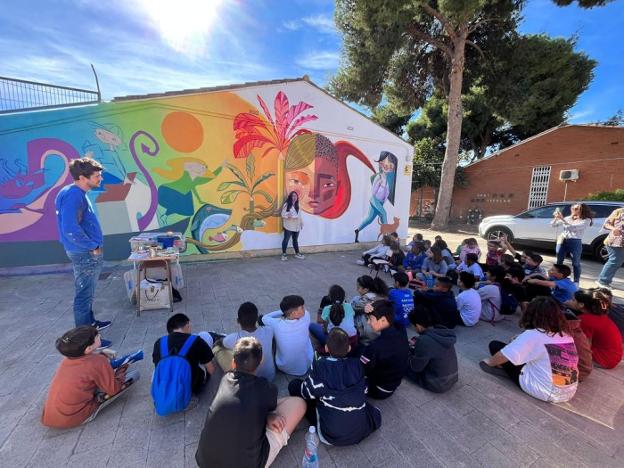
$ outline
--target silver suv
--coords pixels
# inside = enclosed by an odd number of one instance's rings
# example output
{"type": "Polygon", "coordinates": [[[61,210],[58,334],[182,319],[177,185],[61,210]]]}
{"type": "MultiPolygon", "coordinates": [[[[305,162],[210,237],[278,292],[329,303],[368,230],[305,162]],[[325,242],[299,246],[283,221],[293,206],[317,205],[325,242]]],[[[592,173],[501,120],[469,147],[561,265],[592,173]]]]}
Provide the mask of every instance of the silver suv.
{"type": "Polygon", "coordinates": [[[563,202],[551,203],[544,206],[528,210],[516,215],[502,215],[485,217],[479,225],[479,235],[486,239],[496,238],[505,233],[509,239],[519,245],[545,247],[554,249],[557,237],[561,230],[560,226],[555,228],[550,225],[555,210],[559,209],[565,217],[570,215],[572,204],[583,203],[589,206],[593,214],[593,225],[586,230],[582,240],[584,252],[592,254],[597,260],[606,261],[607,254],[602,244],[608,232],[601,228],[605,220],[615,209],[624,208],[624,202],[592,201],[567,201],[563,202]]]}

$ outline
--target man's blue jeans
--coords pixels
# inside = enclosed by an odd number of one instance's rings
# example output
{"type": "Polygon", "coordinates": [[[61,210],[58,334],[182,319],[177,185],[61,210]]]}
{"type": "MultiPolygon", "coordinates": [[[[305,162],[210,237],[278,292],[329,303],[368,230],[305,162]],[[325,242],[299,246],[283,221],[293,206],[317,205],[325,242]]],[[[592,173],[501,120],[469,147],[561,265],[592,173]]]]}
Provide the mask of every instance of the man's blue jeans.
{"type": "Polygon", "coordinates": [[[78,253],[72,252],[66,252],[73,265],[75,284],[75,294],[73,306],[75,326],[88,325],[94,324],[95,320],[92,309],[92,304],[96,286],[103,264],[103,255],[94,255],[89,252],[82,252],[78,253]]]}
{"type": "Polygon", "coordinates": [[[603,267],[598,279],[600,282],[606,285],[610,285],[617,270],[621,267],[624,262],[624,247],[617,247],[605,246],[609,256],[607,261],[603,267]]]}

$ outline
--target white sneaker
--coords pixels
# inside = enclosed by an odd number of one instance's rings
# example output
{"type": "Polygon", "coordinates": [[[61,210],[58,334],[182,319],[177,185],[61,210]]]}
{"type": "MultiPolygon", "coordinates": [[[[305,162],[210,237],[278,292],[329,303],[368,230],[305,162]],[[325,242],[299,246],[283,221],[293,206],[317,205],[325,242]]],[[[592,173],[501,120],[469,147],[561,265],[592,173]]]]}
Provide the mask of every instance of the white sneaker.
{"type": "Polygon", "coordinates": [[[602,283],[598,280],[597,280],[593,283],[600,288],[604,288],[610,290],[612,289],[611,286],[602,283]]]}
{"type": "Polygon", "coordinates": [[[281,259],[283,261],[287,261],[288,258],[286,254],[282,254],[281,259]]]}
{"type": "Polygon", "coordinates": [[[300,253],[296,253],[294,257],[297,259],[304,259],[305,257],[304,255],[300,253]]]}
{"type": "Polygon", "coordinates": [[[363,260],[358,260],[357,259],[356,264],[361,265],[365,265],[365,261],[363,260]]]}

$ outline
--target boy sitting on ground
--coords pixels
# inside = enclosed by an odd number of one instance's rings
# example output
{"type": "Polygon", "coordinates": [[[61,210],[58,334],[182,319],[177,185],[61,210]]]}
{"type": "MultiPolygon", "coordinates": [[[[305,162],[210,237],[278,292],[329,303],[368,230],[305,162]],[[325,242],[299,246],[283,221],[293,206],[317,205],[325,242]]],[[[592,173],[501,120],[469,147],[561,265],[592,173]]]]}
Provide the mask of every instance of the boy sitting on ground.
{"type": "Polygon", "coordinates": [[[395,324],[405,327],[409,326],[409,321],[408,317],[414,307],[414,295],[412,290],[408,288],[409,280],[407,273],[399,272],[394,274],[395,287],[390,290],[388,296],[393,305],[395,313],[395,324]]]}
{"type": "Polygon", "coordinates": [[[458,325],[469,326],[473,326],[477,324],[479,320],[481,312],[481,299],[479,293],[474,289],[475,283],[475,278],[471,273],[465,272],[460,272],[458,280],[458,285],[461,291],[456,298],[456,303],[459,316],[457,322],[458,325]]]}
{"type": "Polygon", "coordinates": [[[384,235],[381,242],[376,246],[362,253],[362,260],[357,260],[356,263],[360,265],[369,265],[374,258],[385,259],[389,258],[392,254],[391,246],[392,240],[389,235],[384,235]]]}
{"type": "Polygon", "coordinates": [[[546,277],[546,271],[541,265],[543,261],[543,257],[538,254],[530,252],[525,254],[525,261],[523,266],[525,272],[525,276],[530,276],[530,275],[546,277]]]}
{"type": "Polygon", "coordinates": [[[458,364],[455,349],[456,336],[454,331],[440,325],[436,325],[429,308],[422,308],[410,315],[410,319],[420,336],[412,338],[409,349],[408,366],[406,376],[421,387],[436,393],[443,393],[449,390],[458,380],[458,364]]]}
{"type": "Polygon", "coordinates": [[[416,290],[414,293],[414,310],[422,308],[431,308],[437,323],[448,328],[455,328],[459,315],[456,301],[452,291],[452,283],[450,279],[446,277],[438,277],[432,289],[428,290],[416,290]]]}
{"type": "Polygon", "coordinates": [[[567,265],[559,264],[554,264],[548,273],[549,275],[549,280],[539,279],[532,276],[526,277],[524,281],[528,284],[550,288],[552,292],[552,297],[561,304],[572,299],[578,288],[575,283],[570,280],[571,269],[567,265]]]}
{"type": "Polygon", "coordinates": [[[284,297],[280,303],[280,310],[264,315],[261,320],[265,326],[272,328],[276,344],[276,357],[275,362],[278,369],[287,374],[298,376],[304,375],[308,370],[313,360],[313,350],[309,335],[310,315],[304,307],[304,300],[301,296],[289,295],[284,297]]]}
{"type": "Polygon", "coordinates": [[[390,397],[399,386],[407,368],[408,346],[406,331],[394,326],[394,310],[391,302],[387,300],[380,300],[366,306],[365,311],[371,328],[380,335],[364,348],[360,360],[363,365],[368,385],[368,395],[373,398],[382,399],[390,397]]]}
{"type": "Polygon", "coordinates": [[[113,370],[110,360],[95,351],[101,348],[101,340],[98,330],[93,326],[83,325],[68,331],[56,340],[56,349],[64,356],[53,378],[49,388],[41,419],[42,425],[58,428],[72,428],[93,420],[100,410],[112,403],[134,382],[140,378],[138,371],[127,371],[128,364],[113,370]]]}
{"type": "Polygon", "coordinates": [[[213,346],[213,352],[217,362],[224,372],[231,368],[232,356],[232,350],[238,340],[244,337],[255,337],[261,344],[263,349],[267,351],[256,373],[259,377],[263,377],[272,382],[275,377],[275,367],[272,350],[273,348],[273,329],[265,326],[257,326],[259,314],[256,305],[251,302],[245,302],[239,306],[237,321],[242,329],[238,332],[229,334],[213,346]]]}
{"type": "Polygon", "coordinates": [[[481,299],[481,313],[480,318],[483,320],[493,322],[502,320],[501,309],[502,305],[501,284],[505,276],[505,271],[499,265],[490,267],[486,273],[486,283],[476,291],[478,293],[481,299]]]}
{"type": "Polygon", "coordinates": [[[188,351],[183,357],[189,362],[191,370],[191,390],[193,394],[199,394],[214,372],[215,368],[213,361],[214,356],[211,349],[212,337],[205,332],[201,332],[199,336],[191,334],[191,325],[190,320],[185,314],[179,313],[169,318],[166,325],[168,335],[160,338],[154,343],[152,356],[154,365],[157,366],[162,358],[162,343],[166,341],[167,349],[167,355],[179,355],[184,348],[187,341],[191,340],[190,348],[187,344],[188,351]]]}
{"type": "Polygon", "coordinates": [[[330,357],[321,357],[314,362],[309,375],[305,380],[297,379],[292,380],[289,385],[290,396],[299,396],[305,399],[307,404],[306,417],[311,424],[317,427],[317,432],[322,442],[337,446],[357,444],[381,426],[381,415],[379,409],[366,402],[366,382],[363,369],[358,359],[347,357],[350,351],[349,338],[345,331],[337,327],[330,330],[324,350],[329,353],[330,357]]]}
{"type": "Polygon", "coordinates": [[[208,411],[195,456],[197,464],[202,468],[227,466],[238,467],[267,467],[271,465],[279,452],[288,442],[290,436],[305,413],[306,405],[302,398],[292,397],[277,399],[277,387],[263,378],[254,375],[263,358],[263,349],[259,341],[253,337],[244,337],[237,341],[233,351],[232,369],[225,374],[221,381],[216,395],[208,411]]]}
{"type": "Polygon", "coordinates": [[[457,274],[465,271],[471,273],[476,279],[476,281],[480,281],[483,275],[483,271],[478,263],[478,257],[476,253],[469,253],[465,255],[466,260],[460,263],[456,269],[457,274]]]}

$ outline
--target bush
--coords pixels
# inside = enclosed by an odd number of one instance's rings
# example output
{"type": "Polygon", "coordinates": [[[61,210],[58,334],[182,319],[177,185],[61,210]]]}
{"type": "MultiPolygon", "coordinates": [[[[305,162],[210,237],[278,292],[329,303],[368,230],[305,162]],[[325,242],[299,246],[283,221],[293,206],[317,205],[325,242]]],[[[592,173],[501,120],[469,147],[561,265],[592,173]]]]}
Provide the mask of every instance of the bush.
{"type": "Polygon", "coordinates": [[[587,200],[608,201],[619,201],[624,202],[624,189],[617,189],[613,192],[606,192],[590,193],[586,198],[587,200]]]}

